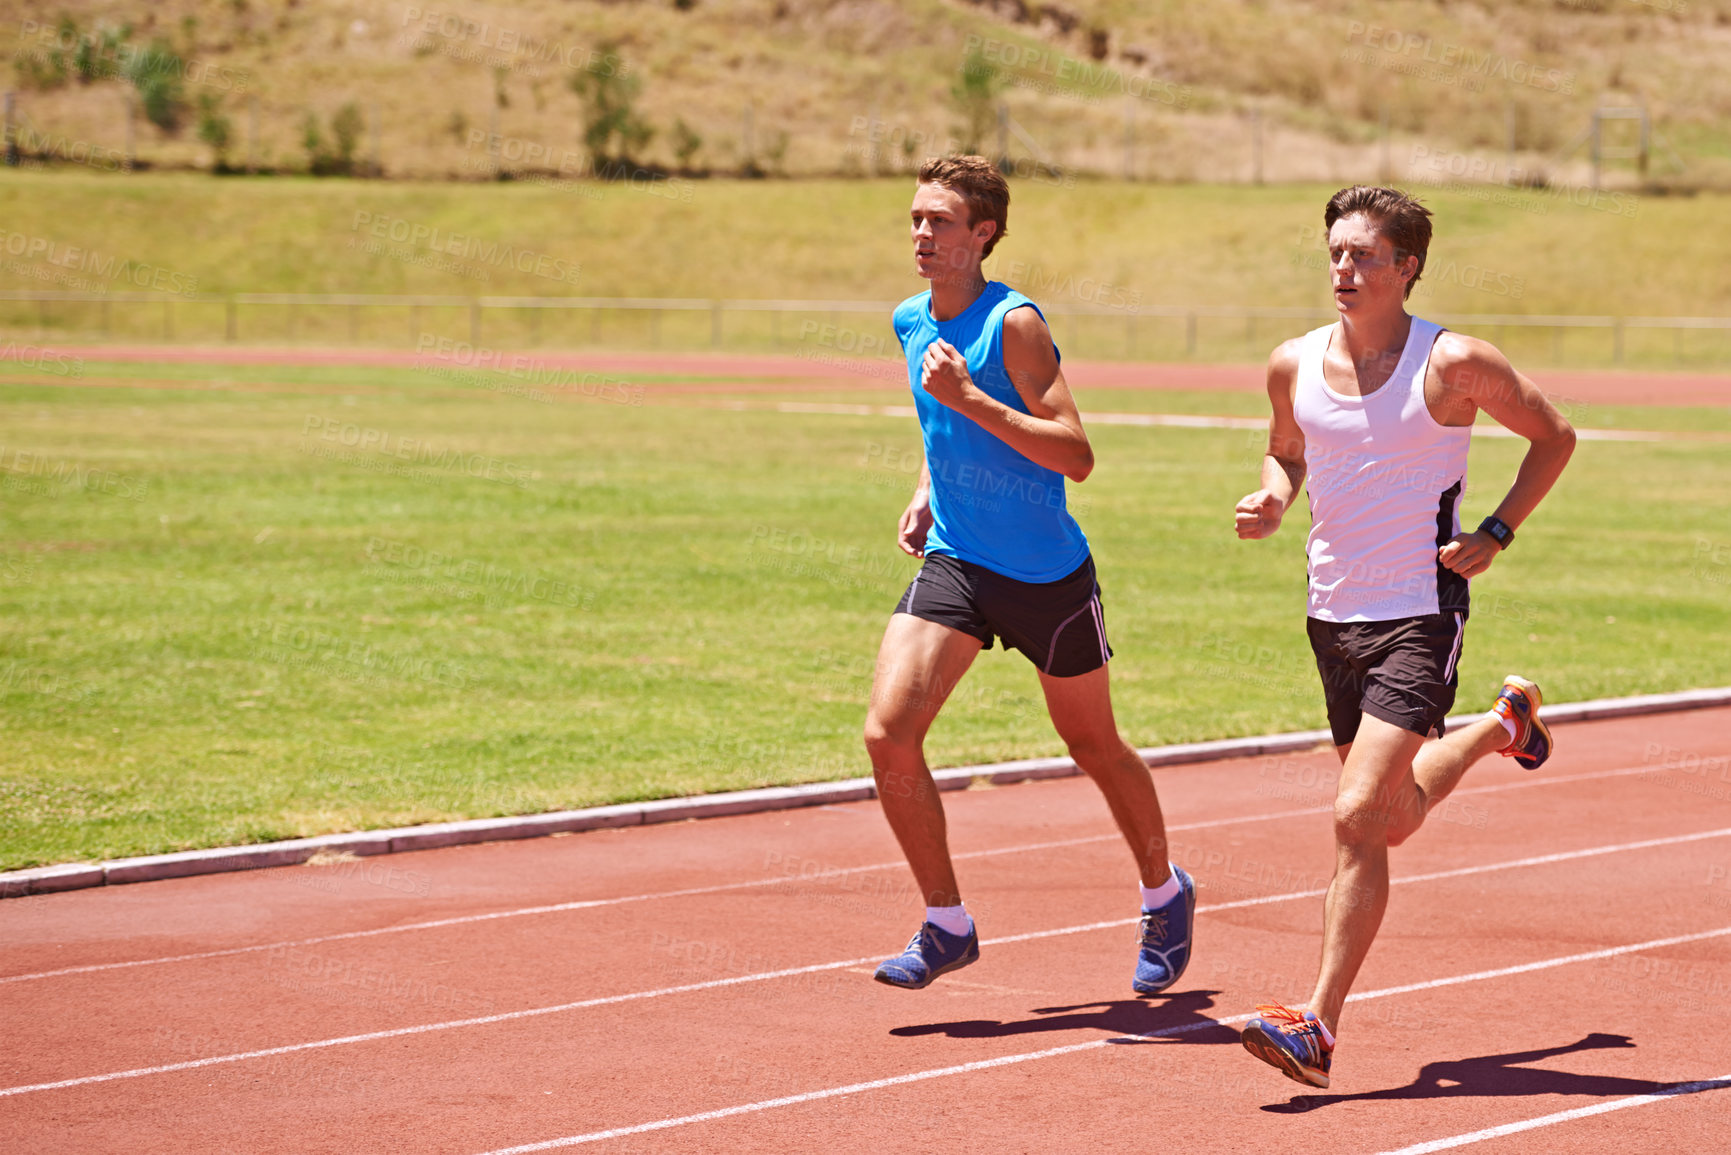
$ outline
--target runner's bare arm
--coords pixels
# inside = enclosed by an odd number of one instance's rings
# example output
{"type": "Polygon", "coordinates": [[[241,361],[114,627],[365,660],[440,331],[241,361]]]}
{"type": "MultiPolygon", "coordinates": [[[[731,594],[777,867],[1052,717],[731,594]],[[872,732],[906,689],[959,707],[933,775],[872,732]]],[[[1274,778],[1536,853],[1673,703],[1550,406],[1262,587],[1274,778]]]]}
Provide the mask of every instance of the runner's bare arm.
{"type": "Polygon", "coordinates": [[[928,464],[922,462],[921,472],[914,494],[898,521],[898,545],[904,552],[916,557],[923,557],[926,539],[933,522],[930,506],[930,476],[928,464]]]}
{"type": "MultiPolygon", "coordinates": [[[[1530,442],[1514,483],[1493,514],[1512,529],[1517,529],[1533,512],[1558,479],[1571,456],[1576,442],[1575,431],[1532,381],[1516,371],[1500,351],[1486,341],[1454,333],[1444,333],[1438,340],[1432,356],[1450,396],[1485,412],[1502,425],[1530,442]]],[[[1439,562],[1468,579],[1484,572],[1502,549],[1490,535],[1476,530],[1456,536],[1439,550],[1439,562]]]]}
{"type": "Polygon", "coordinates": [[[1270,356],[1267,371],[1267,388],[1272,410],[1267,451],[1262,462],[1261,488],[1242,499],[1235,508],[1235,523],[1238,537],[1251,540],[1265,538],[1277,531],[1286,510],[1302,487],[1306,472],[1303,434],[1295,419],[1293,405],[1300,341],[1295,339],[1282,343],[1270,356]]]}
{"type": "Polygon", "coordinates": [[[1094,467],[1093,453],[1073,399],[1062,376],[1053,342],[1046,324],[1033,308],[1014,308],[1004,317],[1002,339],[1005,370],[1029,412],[1024,414],[992,398],[972,381],[964,356],[941,338],[928,347],[924,361],[921,384],[936,400],[970,418],[1034,463],[1059,472],[1076,483],[1085,479],[1094,467]]]}

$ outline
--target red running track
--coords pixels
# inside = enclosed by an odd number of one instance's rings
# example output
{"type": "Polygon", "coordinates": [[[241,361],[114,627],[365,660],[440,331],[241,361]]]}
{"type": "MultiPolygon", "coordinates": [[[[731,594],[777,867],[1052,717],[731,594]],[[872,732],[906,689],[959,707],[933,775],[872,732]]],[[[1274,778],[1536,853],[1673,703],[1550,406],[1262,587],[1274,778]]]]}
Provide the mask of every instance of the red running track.
{"type": "Polygon", "coordinates": [[[1731,709],[1558,727],[1559,754],[1537,774],[1490,759],[1395,857],[1390,912],[1344,1019],[1332,1090],[1310,1095],[1242,1052],[1233,1029],[1259,1000],[1304,998],[1318,951],[1321,892],[1331,872],[1331,752],[1160,770],[1174,853],[1200,883],[1195,962],[1173,994],[1147,1000],[1130,995],[1136,879],[1099,796],[1080,778],[947,795],[961,877],[985,939],[981,962],[918,993],[873,984],[870,965],[906,942],[920,910],[874,802],[25,898],[0,904],[0,1132],[7,1152],[484,1152],[590,1146],[619,1151],[866,1151],[956,1141],[970,1150],[1397,1150],[1513,1124],[1532,1128],[1469,1144],[1495,1151],[1721,1150],[1731,1091],[1731,709]]]}

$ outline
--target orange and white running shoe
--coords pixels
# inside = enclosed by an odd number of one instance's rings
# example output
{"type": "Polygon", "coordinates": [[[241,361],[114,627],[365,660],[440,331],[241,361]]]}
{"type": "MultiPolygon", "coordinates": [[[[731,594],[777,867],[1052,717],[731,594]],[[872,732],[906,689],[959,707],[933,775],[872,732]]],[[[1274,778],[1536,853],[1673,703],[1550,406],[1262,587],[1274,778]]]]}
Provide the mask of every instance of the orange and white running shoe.
{"type": "Polygon", "coordinates": [[[1307,1011],[1301,1014],[1278,1003],[1257,1006],[1258,1015],[1247,1022],[1241,1033],[1241,1041],[1249,1052],[1296,1081],[1320,1088],[1328,1088],[1334,1045],[1326,1040],[1321,1023],[1315,1014],[1307,1011]]]}
{"type": "Polygon", "coordinates": [[[1518,764],[1527,769],[1536,769],[1549,757],[1552,750],[1551,732],[1539,716],[1541,693],[1538,684],[1513,673],[1507,677],[1491,711],[1514,726],[1514,737],[1499,753],[1515,758],[1518,764]]]}

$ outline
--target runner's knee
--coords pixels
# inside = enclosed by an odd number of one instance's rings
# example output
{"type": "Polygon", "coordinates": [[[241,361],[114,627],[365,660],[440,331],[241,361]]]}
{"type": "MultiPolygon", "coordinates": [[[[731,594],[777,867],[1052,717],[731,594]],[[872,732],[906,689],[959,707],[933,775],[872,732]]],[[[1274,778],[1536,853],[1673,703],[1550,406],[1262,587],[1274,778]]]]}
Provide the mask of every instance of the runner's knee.
{"type": "Polygon", "coordinates": [[[1077,764],[1085,769],[1092,766],[1103,766],[1116,762],[1130,749],[1121,736],[1115,732],[1109,732],[1063,735],[1068,753],[1077,764]]]}
{"type": "Polygon", "coordinates": [[[1334,825],[1337,844],[1348,846],[1366,845],[1376,843],[1392,845],[1391,831],[1399,826],[1398,817],[1385,802],[1371,793],[1342,793],[1335,803],[1334,825]]]}
{"type": "Polygon", "coordinates": [[[892,759],[898,754],[917,753],[921,745],[919,736],[906,728],[898,726],[874,712],[869,711],[862,736],[865,747],[875,766],[882,759],[892,759]]]}

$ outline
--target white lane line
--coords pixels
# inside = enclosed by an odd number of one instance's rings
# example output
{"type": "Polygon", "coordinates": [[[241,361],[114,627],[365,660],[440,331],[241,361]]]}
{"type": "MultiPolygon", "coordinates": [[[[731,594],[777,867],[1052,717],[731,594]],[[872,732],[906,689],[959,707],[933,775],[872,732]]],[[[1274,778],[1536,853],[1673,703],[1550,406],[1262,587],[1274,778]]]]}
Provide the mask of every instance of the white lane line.
{"type": "MultiPolygon", "coordinates": [[[[294,940],[147,959],[85,965],[10,976],[0,976],[0,983],[19,982],[77,974],[297,948],[323,943],[533,915],[548,914],[654,900],[701,895],[788,883],[808,883],[879,870],[906,869],[904,861],[829,868],[815,874],[785,874],[759,879],[676,890],[536,906],[438,919],[294,940]]],[[[1121,835],[1114,833],[953,854],[957,861],[1119,840],[1121,835]]],[[[1192,830],[1316,814],[1332,808],[1320,806],[1174,825],[1168,831],[1192,830]]]]}
{"type": "MultiPolygon", "coordinates": [[[[600,1141],[837,1097],[952,1075],[968,1073],[1094,1049],[1105,1044],[1105,1039],[1007,1056],[799,1094],[648,1123],[494,1150],[486,1155],[516,1155],[600,1141]]],[[[1211,1022],[1203,1024],[1186,1024],[1190,1027],[1217,1025],[1211,1022]]]]}
{"type": "Polygon", "coordinates": [[[1640,765],[1604,771],[1584,772],[1571,775],[1548,777],[1532,775],[1524,779],[1491,786],[1456,789],[1448,797],[1499,792],[1535,786],[1569,783],[1629,776],[1656,772],[1666,768],[1646,763],[1640,765]]]}
{"type": "MultiPolygon", "coordinates": [[[[130,968],[234,956],[265,951],[294,949],[323,943],[533,915],[555,913],[636,902],[707,894],[793,882],[811,882],[873,871],[905,868],[905,863],[898,861],[824,870],[821,874],[800,876],[786,875],[710,886],[520,908],[241,947],[152,958],[75,966],[9,976],[0,976],[0,984],[130,968]]],[[[1478,788],[1458,789],[1450,796],[1473,795],[1650,772],[1656,768],[1648,765],[1564,776],[1540,777],[1478,788]]],[[[1332,810],[1331,803],[1310,807],[1168,826],[1168,833],[1311,815],[1332,810]]],[[[953,859],[962,860],[1113,841],[1121,836],[1117,833],[954,854],[953,859]]]]}
{"type": "MultiPolygon", "coordinates": [[[[1229,1017],[1189,1023],[1130,1036],[1124,1036],[1023,1053],[798,1094],[694,1114],[494,1150],[485,1155],[513,1155],[579,1145],[879,1089],[1098,1049],[1122,1039],[1169,1037],[1208,1027],[1227,1027],[1247,1021],[1253,1014],[1243,1013],[1229,1017]]],[[[1707,939],[1731,934],[1731,926],[1536,962],[1517,967],[1495,969],[1349,995],[1348,1002],[1361,1002],[1419,990],[1474,982],[1707,939]]],[[[1406,1149],[1399,1155],[1437,1149],[1423,1146],[1406,1149]]],[[[1687,1084],[1703,1090],[1710,1086],[1687,1084]]],[[[1605,1104],[1599,1109],[1616,1109],[1605,1104]]]]}
{"type": "MultiPolygon", "coordinates": [[[[568,1003],[312,1041],[155,1066],[0,1089],[0,1097],[169,1072],[342,1045],[526,1019],[594,1007],[702,991],[871,964],[881,955],[742,975],[668,987],[593,998],[568,1003]]],[[[1479,874],[1731,835],[1731,827],[1720,830],[1572,851],[1390,880],[1392,885],[1479,874]]],[[[1134,925],[1138,918],[1125,918],[981,940],[983,948],[1134,925]]],[[[1326,894],[1325,887],[1197,907],[1198,914],[1276,903],[1326,894]]],[[[1563,961],[1576,961],[1622,953],[1625,948],[1612,948],[1608,951],[1569,956],[1563,961]]],[[[1510,974],[1547,965],[1540,963],[1482,974],[1510,974]]],[[[1654,940],[1660,945],[1692,940],[1690,935],[1678,939],[1654,940]]]]}
{"type": "Polygon", "coordinates": [[[1384,1155],[1422,1155],[1587,1117],[1668,1100],[1678,1096],[1731,1088],[1731,1073],[1714,1079],[1672,1084],[1649,1093],[1558,1112],[1548,1115],[1501,1125],[1469,1133],[1412,1145],[1384,1153],[1384,1155]]]}
{"type": "MultiPolygon", "coordinates": [[[[1090,412],[1083,414],[1084,424],[1266,431],[1269,426],[1268,418],[1155,413],[1090,412]]],[[[913,418],[917,416],[916,408],[908,406],[807,402],[779,402],[768,406],[741,401],[719,402],[720,407],[736,410],[769,408],[782,413],[913,418]]],[[[1660,431],[1580,428],[1576,432],[1578,438],[1584,440],[1655,442],[1683,439],[1701,439],[1701,435],[1660,431]]],[[[1480,424],[1472,426],[1474,437],[1514,438],[1520,435],[1498,425],[1480,424]]]]}

